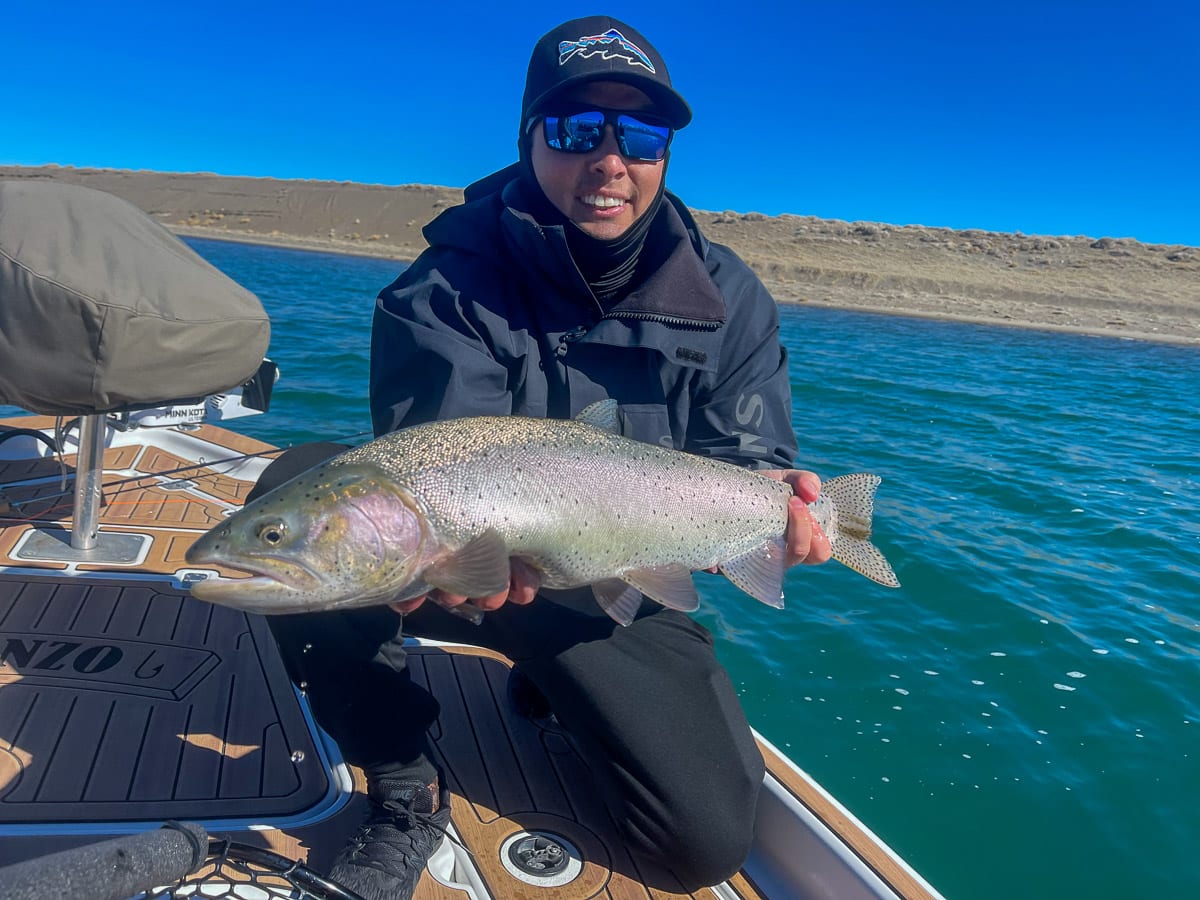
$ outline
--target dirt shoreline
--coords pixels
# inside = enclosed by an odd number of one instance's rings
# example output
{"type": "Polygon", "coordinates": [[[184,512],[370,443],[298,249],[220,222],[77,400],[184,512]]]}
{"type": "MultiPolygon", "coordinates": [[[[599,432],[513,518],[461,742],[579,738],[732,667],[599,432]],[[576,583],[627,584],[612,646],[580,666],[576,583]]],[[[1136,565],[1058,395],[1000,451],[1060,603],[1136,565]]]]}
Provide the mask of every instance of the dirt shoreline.
{"type": "MultiPolygon", "coordinates": [[[[1200,345],[1200,247],[1140,243],[1131,239],[1079,236],[1042,236],[829,220],[806,216],[692,210],[708,237],[731,247],[753,267],[778,301],[852,310],[1195,345],[1200,345]]],[[[79,184],[113,193],[141,208],[177,234],[410,261],[426,247],[420,229],[446,207],[462,202],[462,190],[426,185],[393,186],[122,170],[0,166],[0,179],[48,179],[79,184]]]]}

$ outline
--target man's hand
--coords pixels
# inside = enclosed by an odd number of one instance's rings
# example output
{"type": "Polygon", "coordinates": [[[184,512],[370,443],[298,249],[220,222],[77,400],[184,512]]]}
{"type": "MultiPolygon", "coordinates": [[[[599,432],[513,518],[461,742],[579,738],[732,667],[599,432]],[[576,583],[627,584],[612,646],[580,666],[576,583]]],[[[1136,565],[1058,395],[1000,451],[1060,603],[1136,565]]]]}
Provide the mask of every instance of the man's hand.
{"type": "Polygon", "coordinates": [[[510,558],[510,583],[508,589],[486,597],[470,598],[437,590],[423,596],[388,605],[402,615],[414,611],[430,598],[443,607],[452,608],[468,602],[484,611],[493,611],[508,602],[524,605],[531,603],[540,587],[540,578],[537,571],[519,559],[510,558]]]}
{"type": "Polygon", "coordinates": [[[790,567],[802,563],[815,565],[829,560],[831,552],[829,540],[809,512],[807,504],[816,500],[820,492],[820,479],[814,472],[800,470],[760,470],[760,474],[790,485],[795,495],[789,500],[788,521],[786,533],[786,566],[790,567]]]}

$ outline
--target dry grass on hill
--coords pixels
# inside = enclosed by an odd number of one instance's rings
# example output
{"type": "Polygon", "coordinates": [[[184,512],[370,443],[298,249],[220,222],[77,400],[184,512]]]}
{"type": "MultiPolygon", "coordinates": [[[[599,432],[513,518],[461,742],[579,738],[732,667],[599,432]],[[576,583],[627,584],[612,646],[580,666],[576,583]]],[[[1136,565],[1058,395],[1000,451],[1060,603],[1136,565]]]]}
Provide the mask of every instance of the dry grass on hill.
{"type": "MultiPolygon", "coordinates": [[[[1200,248],[1145,244],[1128,239],[1026,235],[828,220],[805,216],[696,211],[697,221],[709,237],[733,248],[753,267],[779,301],[882,312],[1200,344],[1200,248]]],[[[0,179],[48,179],[81,184],[122,196],[177,233],[412,260],[425,246],[420,229],[445,207],[462,202],[462,190],[424,185],[392,186],[114,170],[49,167],[0,167],[0,179]]]]}

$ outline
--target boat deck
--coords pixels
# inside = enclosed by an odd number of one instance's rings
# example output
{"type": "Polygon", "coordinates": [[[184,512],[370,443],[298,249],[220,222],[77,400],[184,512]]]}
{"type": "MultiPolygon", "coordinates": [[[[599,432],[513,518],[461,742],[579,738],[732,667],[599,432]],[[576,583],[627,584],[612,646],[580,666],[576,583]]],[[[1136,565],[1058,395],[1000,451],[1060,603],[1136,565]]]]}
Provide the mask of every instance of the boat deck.
{"type": "MultiPolygon", "coordinates": [[[[201,822],[209,831],[267,847],[323,870],[366,811],[361,775],[338,764],[336,750],[324,746],[290,683],[263,618],[193,600],[187,592],[184,552],[193,539],[241,504],[251,483],[162,447],[130,444],[105,448],[103,532],[137,537],[136,549],[126,563],[69,554],[73,453],[63,458],[68,478],[64,495],[58,459],[0,459],[0,774],[0,865],[171,819],[201,822]]],[[[506,696],[507,659],[477,648],[413,646],[409,662],[414,676],[438,695],[443,713],[432,738],[453,792],[453,830],[471,851],[479,880],[494,897],[675,897],[643,886],[647,875],[623,849],[607,813],[596,798],[586,766],[553,722],[533,722],[515,713],[506,696]],[[568,884],[545,887],[518,881],[501,862],[506,841],[525,833],[552,833],[576,847],[584,863],[568,884]]],[[[220,459],[271,447],[203,425],[191,436],[221,442],[220,459]]],[[[427,874],[417,894],[426,900],[467,896],[427,874]]],[[[739,877],[724,896],[759,897],[749,881],[739,877]]],[[[34,417],[7,425],[47,428],[50,420],[34,417]]]]}
{"type": "MultiPolygon", "coordinates": [[[[361,794],[343,789],[310,728],[261,618],[201,603],[165,584],[58,576],[31,580],[0,574],[0,830],[9,832],[0,844],[1,861],[13,861],[20,845],[41,854],[56,834],[73,831],[93,839],[119,826],[174,819],[203,822],[244,842],[261,843],[321,870],[366,809],[361,794]],[[250,833],[251,825],[275,826],[250,833]]],[[[506,698],[507,660],[475,648],[413,646],[409,660],[413,675],[438,695],[444,711],[432,737],[453,793],[453,827],[472,853],[483,882],[495,897],[518,897],[499,850],[518,832],[550,832],[578,848],[585,863],[573,882],[562,887],[534,888],[539,895],[565,898],[671,896],[642,887],[647,874],[622,850],[583,763],[554,723],[535,723],[515,713],[506,698]]],[[[461,897],[463,893],[426,877],[420,897],[461,897]]],[[[735,896],[759,896],[746,882],[735,896]]]]}
{"type": "MultiPolygon", "coordinates": [[[[204,574],[187,568],[183,552],[197,536],[239,507],[274,448],[214,426],[111,434],[104,458],[101,548],[93,552],[70,549],[74,453],[57,458],[28,436],[2,441],[11,428],[51,429],[52,419],[29,417],[0,421],[0,865],[120,834],[152,829],[166,819],[199,822],[211,833],[274,850],[322,872],[367,811],[361,773],[346,767],[313,724],[303,700],[288,681],[264,618],[191,599],[186,583],[204,574]]],[[[661,898],[674,896],[664,875],[643,869],[625,849],[595,792],[588,768],[554,720],[533,721],[517,713],[507,697],[508,660],[478,648],[413,643],[410,659],[413,676],[438,696],[442,712],[432,737],[453,796],[452,830],[470,855],[444,844],[417,889],[421,900],[479,898],[661,898]],[[508,865],[513,842],[538,842],[545,834],[574,850],[569,868],[544,879],[508,865]]],[[[938,895],[808,777],[760,740],[771,776],[760,805],[759,843],[745,870],[728,883],[690,895],[701,898],[934,898],[938,895]]]]}

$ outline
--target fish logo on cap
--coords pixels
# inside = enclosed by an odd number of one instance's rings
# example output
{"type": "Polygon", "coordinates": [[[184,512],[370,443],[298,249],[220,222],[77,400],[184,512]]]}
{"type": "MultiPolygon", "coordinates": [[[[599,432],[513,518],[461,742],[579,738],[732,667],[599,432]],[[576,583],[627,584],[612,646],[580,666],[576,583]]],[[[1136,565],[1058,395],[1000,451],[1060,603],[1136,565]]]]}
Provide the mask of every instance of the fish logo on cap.
{"type": "Polygon", "coordinates": [[[573,41],[560,41],[559,46],[559,66],[563,65],[576,56],[586,59],[598,53],[602,54],[602,59],[619,58],[624,59],[632,66],[643,66],[653,75],[657,72],[648,55],[636,45],[627,39],[617,29],[610,29],[603,34],[581,37],[573,41]]]}

